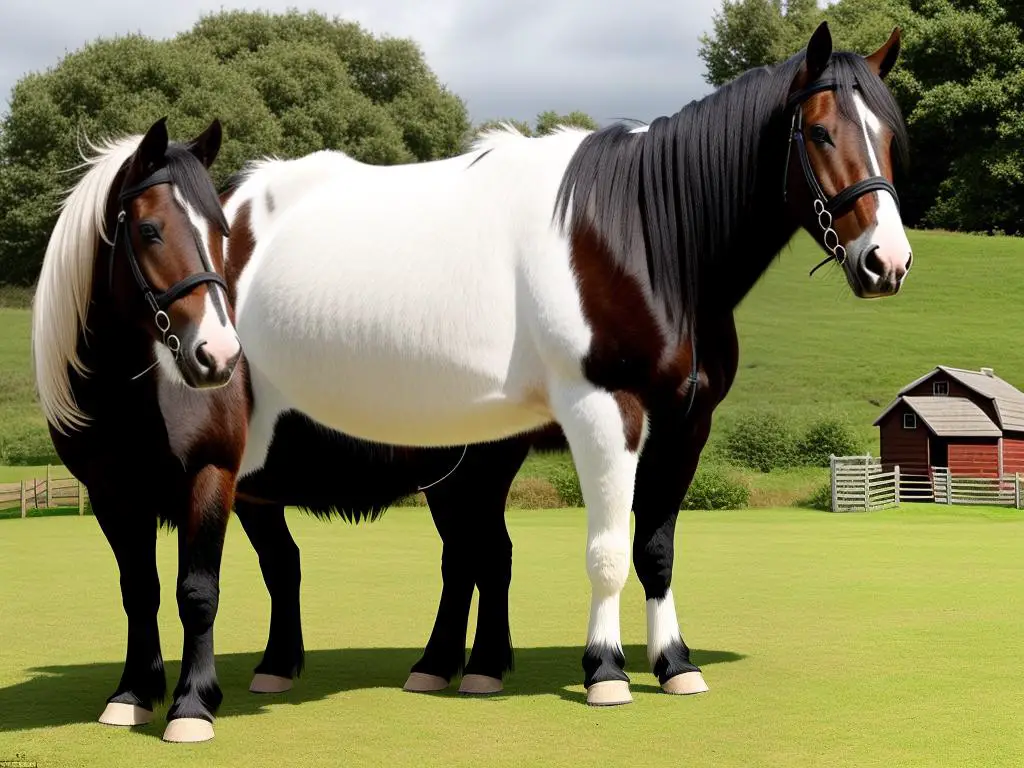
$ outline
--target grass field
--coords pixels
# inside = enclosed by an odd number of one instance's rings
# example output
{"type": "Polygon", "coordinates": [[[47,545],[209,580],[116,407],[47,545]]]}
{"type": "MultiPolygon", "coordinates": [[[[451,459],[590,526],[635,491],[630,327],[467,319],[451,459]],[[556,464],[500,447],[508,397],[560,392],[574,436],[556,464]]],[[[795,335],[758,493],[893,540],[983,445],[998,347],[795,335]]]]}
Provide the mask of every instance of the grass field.
{"type": "MultiPolygon", "coordinates": [[[[163,707],[155,724],[128,732],[94,723],[120,674],[125,632],[113,558],[93,518],[51,518],[0,523],[0,760],[22,755],[42,766],[450,765],[1019,766],[1024,743],[1019,721],[1024,678],[1018,657],[1024,625],[1020,564],[1024,558],[1024,517],[1012,511],[929,506],[862,515],[835,515],[787,509],[682,514],[677,542],[676,599],[686,637],[712,688],[706,696],[675,698],[659,693],[644,661],[645,626],[642,593],[633,573],[623,599],[623,631],[635,701],[627,707],[597,711],[584,705],[579,662],[589,600],[583,563],[584,517],[579,510],[525,511],[509,514],[516,561],[511,606],[517,665],[503,696],[490,700],[406,694],[399,690],[430,629],[439,588],[439,542],[423,510],[392,510],[375,526],[324,524],[291,512],[291,524],[304,556],[302,593],[308,668],[293,691],[277,698],[258,698],[246,690],[265,638],[268,603],[254,553],[233,521],[226,546],[216,644],[219,675],[226,694],[214,741],[200,746],[162,744],[163,707]]],[[[174,538],[161,533],[162,635],[166,657],[179,659],[181,635],[174,603],[174,538]]],[[[168,670],[172,686],[179,664],[171,660],[168,670]]]]}

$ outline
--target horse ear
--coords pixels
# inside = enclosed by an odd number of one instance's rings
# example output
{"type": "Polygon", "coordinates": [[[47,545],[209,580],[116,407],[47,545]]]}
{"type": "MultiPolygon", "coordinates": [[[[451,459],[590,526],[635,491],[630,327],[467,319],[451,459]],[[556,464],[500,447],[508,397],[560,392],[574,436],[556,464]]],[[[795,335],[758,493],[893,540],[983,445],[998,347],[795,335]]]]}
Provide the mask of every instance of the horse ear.
{"type": "Polygon", "coordinates": [[[869,66],[881,78],[885,78],[897,61],[901,46],[901,27],[895,27],[887,41],[875,52],[865,58],[869,66]]]}
{"type": "Polygon", "coordinates": [[[149,175],[164,163],[169,140],[166,125],[166,115],[154,123],[144,136],[135,154],[133,163],[143,175],[149,175]]]}
{"type": "Polygon", "coordinates": [[[818,78],[827,66],[830,60],[833,49],[832,37],[827,22],[823,20],[812,35],[806,49],[805,64],[807,71],[807,83],[812,82],[818,78]]]}
{"type": "Polygon", "coordinates": [[[217,157],[222,141],[222,128],[219,119],[215,118],[209,127],[195,139],[187,144],[187,148],[207,169],[211,166],[217,157]]]}

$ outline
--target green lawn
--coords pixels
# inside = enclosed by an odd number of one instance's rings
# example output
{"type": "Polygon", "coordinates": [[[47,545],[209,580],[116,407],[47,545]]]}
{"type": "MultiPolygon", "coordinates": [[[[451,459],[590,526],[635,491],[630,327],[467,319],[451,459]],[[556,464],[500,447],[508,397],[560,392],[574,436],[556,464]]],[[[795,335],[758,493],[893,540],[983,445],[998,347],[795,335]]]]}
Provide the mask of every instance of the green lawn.
{"type": "MultiPolygon", "coordinates": [[[[682,513],[677,543],[676,600],[689,643],[711,686],[710,694],[678,699],[659,693],[644,661],[645,623],[642,593],[632,573],[623,601],[623,629],[635,703],[608,711],[586,708],[579,679],[589,595],[583,562],[585,520],[580,510],[512,512],[508,517],[516,552],[511,614],[518,666],[507,682],[507,695],[491,700],[405,694],[399,688],[427,636],[438,596],[440,543],[424,510],[393,510],[375,525],[322,524],[294,512],[290,521],[304,556],[302,591],[308,669],[293,691],[277,698],[257,698],[245,690],[265,638],[268,604],[255,557],[234,521],[227,542],[216,648],[225,698],[214,742],[188,746],[161,743],[162,722],[129,733],[93,722],[120,673],[125,630],[113,557],[92,517],[0,521],[0,760],[22,755],[41,766],[120,765],[173,766],[545,765],[732,766],[1019,766],[1024,747],[1021,713],[1022,561],[1024,557],[1024,515],[1015,511],[921,506],[879,513],[840,515],[788,509],[682,513]]],[[[163,648],[170,659],[179,658],[181,637],[174,604],[174,538],[160,534],[163,648]]]]}

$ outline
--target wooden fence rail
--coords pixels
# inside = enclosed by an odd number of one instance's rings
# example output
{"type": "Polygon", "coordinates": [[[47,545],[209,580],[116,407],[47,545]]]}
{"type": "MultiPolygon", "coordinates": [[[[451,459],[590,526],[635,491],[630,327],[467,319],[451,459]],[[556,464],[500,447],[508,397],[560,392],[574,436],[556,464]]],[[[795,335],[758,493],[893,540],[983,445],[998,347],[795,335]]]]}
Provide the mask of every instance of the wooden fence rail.
{"type": "Polygon", "coordinates": [[[888,472],[883,471],[879,459],[868,456],[850,457],[842,457],[830,456],[832,506],[832,511],[871,511],[898,506],[900,498],[899,489],[901,484],[899,465],[888,472]]]}
{"type": "Polygon", "coordinates": [[[21,518],[25,518],[30,510],[41,510],[77,506],[79,515],[83,515],[88,498],[87,489],[75,478],[54,478],[50,467],[47,467],[46,477],[27,479],[14,483],[0,484],[0,512],[19,509],[21,518]]]}

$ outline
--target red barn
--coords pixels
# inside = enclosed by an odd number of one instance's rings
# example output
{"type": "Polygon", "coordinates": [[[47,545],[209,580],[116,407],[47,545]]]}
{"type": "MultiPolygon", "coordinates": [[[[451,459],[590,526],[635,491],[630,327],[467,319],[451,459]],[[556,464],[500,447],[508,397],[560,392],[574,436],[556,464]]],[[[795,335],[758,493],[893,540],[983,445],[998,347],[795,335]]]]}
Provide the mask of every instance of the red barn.
{"type": "Polygon", "coordinates": [[[947,467],[952,474],[980,477],[995,477],[1024,471],[1024,393],[995,375],[991,367],[976,371],[940,366],[931,372],[904,387],[874,423],[880,430],[881,463],[887,467],[898,464],[903,475],[930,475],[931,467],[947,467]]]}

